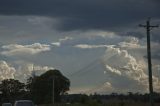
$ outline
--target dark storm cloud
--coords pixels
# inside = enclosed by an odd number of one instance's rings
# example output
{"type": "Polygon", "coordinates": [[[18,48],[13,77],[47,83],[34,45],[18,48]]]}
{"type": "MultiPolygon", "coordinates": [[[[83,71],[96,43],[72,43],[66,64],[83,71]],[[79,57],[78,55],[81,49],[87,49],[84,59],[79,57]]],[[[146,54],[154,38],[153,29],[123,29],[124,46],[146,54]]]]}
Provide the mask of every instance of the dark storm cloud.
{"type": "Polygon", "coordinates": [[[160,3],[156,0],[114,0],[110,1],[106,0],[0,0],[0,14],[3,15],[34,15],[52,17],[59,19],[60,21],[56,28],[60,30],[87,30],[91,29],[110,30],[118,30],[122,28],[123,27],[128,26],[144,19],[146,19],[146,17],[160,18],[160,14],[158,14],[159,10],[160,10],[159,6],[160,3]]]}

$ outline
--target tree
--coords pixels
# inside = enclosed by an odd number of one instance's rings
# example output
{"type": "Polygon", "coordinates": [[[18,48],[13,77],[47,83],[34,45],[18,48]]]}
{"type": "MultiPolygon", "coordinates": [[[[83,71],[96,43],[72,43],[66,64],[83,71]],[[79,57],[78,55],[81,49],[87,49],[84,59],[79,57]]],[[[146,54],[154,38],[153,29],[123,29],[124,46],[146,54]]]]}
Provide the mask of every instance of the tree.
{"type": "Polygon", "coordinates": [[[0,85],[0,91],[2,94],[3,101],[7,102],[10,101],[14,101],[16,99],[21,98],[25,91],[25,84],[18,81],[19,80],[11,79],[5,79],[4,81],[3,79],[0,85]]]}
{"type": "Polygon", "coordinates": [[[55,97],[54,101],[56,102],[60,102],[60,95],[64,94],[65,92],[69,90],[70,83],[69,79],[62,75],[62,73],[58,70],[50,70],[46,72],[40,76],[37,76],[33,78],[28,81],[30,83],[26,84],[30,87],[28,87],[30,92],[31,92],[31,94],[35,103],[39,104],[46,103],[50,103],[52,102],[53,94],[52,96],[53,92],[53,79],[54,81],[54,99],[55,97]]]}

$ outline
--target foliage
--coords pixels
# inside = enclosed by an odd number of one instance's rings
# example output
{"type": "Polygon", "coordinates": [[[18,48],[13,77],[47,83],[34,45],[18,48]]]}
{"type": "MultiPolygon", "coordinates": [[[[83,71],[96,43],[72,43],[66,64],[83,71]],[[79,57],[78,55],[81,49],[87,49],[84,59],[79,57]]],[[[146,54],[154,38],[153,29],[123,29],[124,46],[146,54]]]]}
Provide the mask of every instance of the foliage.
{"type": "Polygon", "coordinates": [[[56,102],[60,102],[60,95],[64,94],[65,92],[69,90],[70,83],[69,79],[68,79],[64,76],[63,76],[59,70],[50,70],[40,76],[35,76],[37,77],[31,78],[29,79],[27,85],[28,91],[30,91],[32,97],[33,97],[32,99],[38,104],[51,103],[53,98],[53,79],[54,81],[54,101],[56,102]]]}
{"type": "Polygon", "coordinates": [[[9,101],[13,101],[19,98],[22,98],[23,97],[25,93],[24,94],[25,90],[25,84],[18,81],[19,80],[10,79],[6,79],[2,81],[0,85],[0,90],[2,94],[1,97],[2,95],[2,101],[6,101],[5,102],[9,101]]]}
{"type": "MultiPolygon", "coordinates": [[[[64,103],[69,103],[73,104],[77,103],[82,104],[88,106],[102,106],[100,105],[105,106],[105,105],[110,106],[135,106],[139,105],[139,104],[143,106],[147,106],[146,103],[149,104],[149,94],[144,94],[128,92],[127,94],[122,94],[114,93],[102,95],[94,93],[96,94],[92,95],[76,94],[74,94],[64,95],[63,98],[64,103]]],[[[155,104],[156,104],[160,103],[160,94],[158,93],[154,93],[154,100],[155,104]]],[[[158,104],[157,106],[159,106],[158,104]]]]}

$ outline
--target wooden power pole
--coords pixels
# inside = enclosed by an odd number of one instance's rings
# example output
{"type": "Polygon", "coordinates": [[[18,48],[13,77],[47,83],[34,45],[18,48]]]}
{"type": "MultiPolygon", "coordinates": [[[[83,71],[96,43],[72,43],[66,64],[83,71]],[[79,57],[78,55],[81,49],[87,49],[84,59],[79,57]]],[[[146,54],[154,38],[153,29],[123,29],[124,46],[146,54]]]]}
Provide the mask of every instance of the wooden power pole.
{"type": "Polygon", "coordinates": [[[55,79],[53,77],[52,89],[52,102],[54,105],[55,101],[55,79]]]}
{"type": "Polygon", "coordinates": [[[150,31],[154,28],[159,26],[157,25],[150,25],[150,20],[149,18],[146,22],[146,25],[141,25],[141,24],[138,26],[146,28],[147,34],[147,52],[148,62],[148,66],[149,80],[149,85],[150,99],[150,106],[154,106],[153,94],[153,90],[152,77],[152,67],[151,58],[151,54],[150,39],[150,31]]]}

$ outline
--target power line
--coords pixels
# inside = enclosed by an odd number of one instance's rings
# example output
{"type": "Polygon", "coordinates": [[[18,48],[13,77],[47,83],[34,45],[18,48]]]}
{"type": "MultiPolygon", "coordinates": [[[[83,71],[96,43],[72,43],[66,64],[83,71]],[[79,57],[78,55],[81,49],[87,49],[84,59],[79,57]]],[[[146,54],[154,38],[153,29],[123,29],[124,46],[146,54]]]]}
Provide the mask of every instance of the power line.
{"type": "MultiPolygon", "coordinates": [[[[84,67],[79,70],[68,75],[68,76],[73,77],[77,76],[78,75],[82,75],[82,76],[89,72],[92,72],[92,68],[94,68],[95,64],[99,63],[103,65],[104,65],[104,62],[102,62],[102,57],[100,57],[94,60],[90,63],[84,67]]],[[[105,82],[106,82],[106,78],[100,81],[98,81],[97,80],[96,85],[95,87],[90,89],[86,91],[85,92],[85,93],[89,93],[95,91],[96,91],[104,86],[105,82]]]]}
{"type": "Polygon", "coordinates": [[[141,25],[141,24],[138,26],[146,28],[147,38],[147,53],[148,57],[147,55],[148,59],[148,64],[149,78],[149,84],[150,98],[150,106],[154,106],[153,93],[153,86],[152,82],[153,84],[152,77],[152,70],[151,55],[150,40],[150,31],[154,28],[158,27],[158,25],[150,25],[150,18],[146,21],[146,25],[141,25]]]}
{"type": "Polygon", "coordinates": [[[88,70],[90,67],[92,67],[95,63],[99,62],[99,60],[100,58],[98,58],[90,63],[89,64],[82,68],[81,69],[75,72],[72,73],[70,74],[68,76],[72,77],[72,76],[75,76],[81,73],[83,73],[83,74],[85,73],[92,70],[88,70]],[[87,71],[86,70],[87,70],[87,71]]]}

